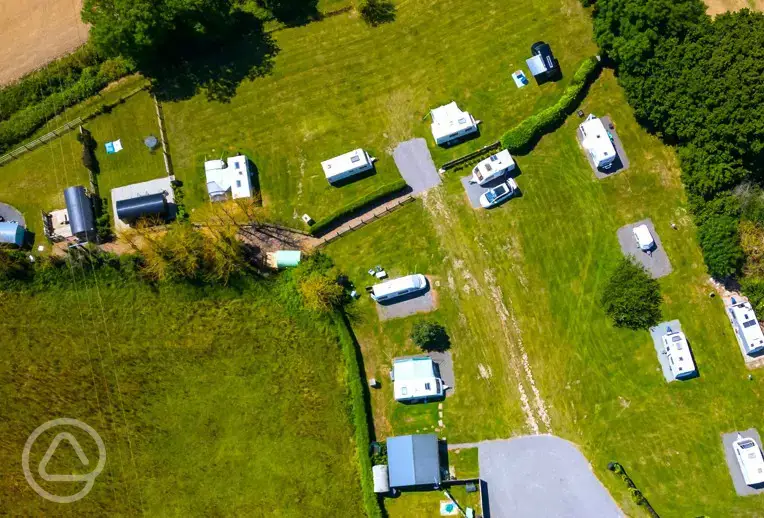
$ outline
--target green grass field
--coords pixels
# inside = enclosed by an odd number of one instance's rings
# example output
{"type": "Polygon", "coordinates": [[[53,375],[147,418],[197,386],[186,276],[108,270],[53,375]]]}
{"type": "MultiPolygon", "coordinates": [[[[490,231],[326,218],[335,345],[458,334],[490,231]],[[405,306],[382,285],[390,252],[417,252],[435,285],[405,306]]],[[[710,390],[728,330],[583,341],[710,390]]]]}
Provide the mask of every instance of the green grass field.
{"type": "MultiPolygon", "coordinates": [[[[231,516],[361,516],[363,512],[343,362],[333,324],[311,316],[288,312],[273,304],[274,290],[266,284],[252,284],[240,289],[154,288],[138,283],[99,281],[96,286],[91,271],[74,268],[72,273],[76,286],[34,294],[5,294],[0,300],[0,312],[15,316],[0,323],[0,343],[4,344],[0,370],[0,393],[3,403],[0,456],[5,467],[0,477],[5,515],[231,516]],[[88,497],[68,505],[47,502],[32,492],[18,466],[22,449],[29,434],[42,423],[58,417],[76,418],[93,426],[106,441],[107,464],[88,497]]],[[[51,472],[78,472],[78,461],[68,452],[54,455],[51,472]]],[[[32,452],[32,466],[36,466],[53,436],[53,429],[32,452]]],[[[81,488],[80,482],[44,486],[61,494],[73,494],[81,488]]],[[[90,460],[98,457],[93,442],[78,436],[90,460]]]]}
{"type": "MultiPolygon", "coordinates": [[[[475,211],[469,206],[456,173],[447,175],[445,185],[428,194],[423,203],[410,206],[328,245],[327,253],[350,272],[357,285],[370,284],[357,257],[386,266],[394,275],[416,271],[434,274],[441,307],[431,317],[444,322],[452,337],[457,381],[455,394],[444,402],[445,430],[440,433],[452,443],[529,433],[515,390],[520,384],[529,395],[533,415],[541,431],[548,431],[579,443],[599,477],[627,513],[639,514],[620,481],[604,469],[608,461],[619,460],[662,516],[759,516],[764,508],[762,497],[736,497],[724,460],[720,434],[764,425],[759,409],[764,381],[756,374],[751,382],[719,298],[709,298],[710,287],[687,210],[674,152],[639,128],[611,72],[605,71],[592,88],[581,109],[612,117],[631,161],[631,169],[605,181],[596,181],[575,138],[576,116],[556,132],[545,137],[529,155],[516,158],[522,173],[517,180],[524,195],[493,211],[475,211]],[[597,303],[609,272],[621,255],[615,229],[646,217],[652,218],[675,271],[660,281],[665,301],[663,308],[665,320],[678,318],[689,337],[701,378],[666,385],[648,333],[614,329],[597,303]],[[525,349],[533,377],[552,424],[544,427],[528,377],[522,369],[518,378],[507,366],[503,354],[525,349]],[[507,309],[509,330],[503,330],[499,301],[507,309]],[[481,377],[479,364],[493,371],[489,381],[481,377]]],[[[412,349],[404,332],[417,317],[383,323],[377,319],[372,302],[364,298],[356,304],[355,329],[366,355],[368,374],[384,380],[392,357],[412,349]]],[[[383,437],[403,429],[389,391],[381,390],[375,397],[377,430],[383,437]]],[[[406,517],[405,504],[392,503],[406,517]]]]}

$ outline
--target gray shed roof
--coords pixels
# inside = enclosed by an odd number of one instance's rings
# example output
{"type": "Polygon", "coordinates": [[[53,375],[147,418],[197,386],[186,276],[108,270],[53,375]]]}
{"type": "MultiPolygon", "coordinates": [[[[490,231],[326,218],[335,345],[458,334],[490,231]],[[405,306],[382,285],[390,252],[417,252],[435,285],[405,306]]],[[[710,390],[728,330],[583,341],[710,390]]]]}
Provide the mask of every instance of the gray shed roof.
{"type": "Polygon", "coordinates": [[[407,436],[391,437],[387,439],[388,472],[390,487],[397,488],[417,486],[432,486],[440,484],[441,480],[438,441],[436,434],[420,434],[407,436]]]}

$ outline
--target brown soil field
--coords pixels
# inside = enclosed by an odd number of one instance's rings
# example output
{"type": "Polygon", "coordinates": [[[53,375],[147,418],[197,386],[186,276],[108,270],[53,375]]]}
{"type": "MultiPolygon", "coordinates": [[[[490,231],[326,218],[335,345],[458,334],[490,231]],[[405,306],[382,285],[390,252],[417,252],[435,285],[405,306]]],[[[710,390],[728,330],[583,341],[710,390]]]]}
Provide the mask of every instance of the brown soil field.
{"type": "Polygon", "coordinates": [[[57,58],[74,50],[86,41],[89,28],[79,20],[83,0],[0,0],[0,85],[9,83],[57,58]]]}
{"type": "Polygon", "coordinates": [[[753,9],[761,11],[764,10],[764,0],[705,0],[705,2],[708,6],[707,13],[712,16],[729,11],[736,11],[745,8],[753,9]]]}

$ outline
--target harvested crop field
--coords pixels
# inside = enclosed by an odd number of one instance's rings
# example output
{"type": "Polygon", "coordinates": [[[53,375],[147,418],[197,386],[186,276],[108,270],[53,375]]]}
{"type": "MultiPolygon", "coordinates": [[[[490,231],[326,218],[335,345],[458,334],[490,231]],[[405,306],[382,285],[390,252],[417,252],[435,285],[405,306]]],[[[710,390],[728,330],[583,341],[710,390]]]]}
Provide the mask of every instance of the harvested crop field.
{"type": "Polygon", "coordinates": [[[712,16],[729,11],[737,11],[741,9],[746,8],[762,11],[764,10],[764,0],[705,0],[705,2],[708,6],[707,13],[712,16]]]}
{"type": "Polygon", "coordinates": [[[89,28],[81,22],[80,15],[83,0],[26,0],[22,2],[15,0],[0,0],[0,85],[9,83],[57,58],[74,50],[86,41],[89,28]]]}

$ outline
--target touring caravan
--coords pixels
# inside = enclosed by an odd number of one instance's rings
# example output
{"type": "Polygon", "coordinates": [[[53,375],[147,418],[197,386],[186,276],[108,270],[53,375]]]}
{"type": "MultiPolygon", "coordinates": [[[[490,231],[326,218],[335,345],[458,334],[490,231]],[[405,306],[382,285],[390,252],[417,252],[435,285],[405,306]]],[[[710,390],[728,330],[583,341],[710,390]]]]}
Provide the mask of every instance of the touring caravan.
{"type": "Polygon", "coordinates": [[[754,439],[738,435],[738,439],[733,444],[733,449],[746,484],[750,486],[764,484],[764,460],[759,446],[754,439]]]}
{"type": "Polygon", "coordinates": [[[394,386],[394,396],[396,401],[409,402],[425,402],[429,399],[443,398],[446,387],[441,379],[436,376],[434,361],[428,356],[417,357],[397,359],[393,361],[393,368],[391,372],[391,376],[394,386]]]}
{"type": "Polygon", "coordinates": [[[426,289],[427,285],[427,280],[425,276],[421,274],[414,274],[390,280],[373,286],[371,293],[371,298],[378,302],[385,302],[426,289]]]}
{"type": "Polygon", "coordinates": [[[764,334],[751,305],[747,302],[736,303],[733,298],[732,303],[727,309],[732,319],[734,325],[734,329],[747,355],[755,355],[764,351],[764,334]]]}
{"type": "Polygon", "coordinates": [[[481,161],[473,168],[472,175],[472,183],[477,183],[482,186],[491,181],[498,178],[515,169],[515,163],[509,151],[505,149],[481,161]]]}
{"type": "Polygon", "coordinates": [[[325,176],[330,183],[334,183],[364,172],[372,169],[374,160],[365,150],[359,148],[339,156],[332,158],[321,163],[325,176]]]}
{"type": "Polygon", "coordinates": [[[579,127],[581,136],[582,145],[589,154],[597,168],[606,170],[611,168],[617,154],[609,135],[602,121],[591,113],[579,127]]]}
{"type": "Polygon", "coordinates": [[[683,332],[673,332],[669,328],[666,334],[662,336],[663,351],[666,355],[669,361],[669,366],[674,379],[682,379],[690,377],[696,374],[696,367],[692,357],[686,337],[683,332]]]}

